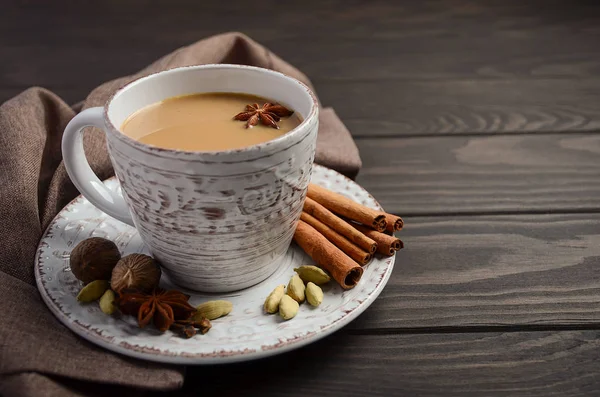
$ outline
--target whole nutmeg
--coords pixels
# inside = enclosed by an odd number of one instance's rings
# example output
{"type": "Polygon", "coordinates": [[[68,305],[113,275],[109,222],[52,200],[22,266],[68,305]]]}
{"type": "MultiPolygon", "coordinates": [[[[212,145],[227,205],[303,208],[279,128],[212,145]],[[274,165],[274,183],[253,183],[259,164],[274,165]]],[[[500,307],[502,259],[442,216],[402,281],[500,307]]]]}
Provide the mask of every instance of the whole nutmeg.
{"type": "Polygon", "coordinates": [[[70,255],[70,268],[75,277],[86,284],[96,280],[110,280],[113,269],[121,258],[119,250],[115,243],[109,240],[98,237],[93,237],[82,241],[75,246],[70,255]]]}
{"type": "Polygon", "coordinates": [[[111,288],[118,293],[125,289],[134,289],[143,292],[149,292],[158,286],[161,275],[161,271],[157,262],[150,256],[142,254],[130,254],[118,261],[112,272],[111,283],[111,288]]]}

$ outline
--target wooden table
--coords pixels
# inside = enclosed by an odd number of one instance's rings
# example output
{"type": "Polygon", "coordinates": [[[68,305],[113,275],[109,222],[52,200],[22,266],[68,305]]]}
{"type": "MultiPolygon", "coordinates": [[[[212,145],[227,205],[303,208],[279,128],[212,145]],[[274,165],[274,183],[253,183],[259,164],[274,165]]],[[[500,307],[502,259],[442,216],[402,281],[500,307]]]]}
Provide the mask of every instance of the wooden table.
{"type": "Polygon", "coordinates": [[[212,34],[233,30],[245,32],[309,75],[323,103],[334,107],[355,138],[365,164],[358,179],[389,211],[402,215],[407,223],[402,235],[407,247],[396,256],[397,265],[389,283],[374,305],[345,329],[313,345],[278,357],[238,365],[190,368],[182,395],[329,396],[507,396],[598,395],[600,388],[600,108],[600,8],[595,1],[347,1],[172,1],[159,5],[139,0],[110,0],[87,6],[61,1],[2,5],[0,20],[0,101],[5,100],[32,85],[46,86],[73,104],[103,81],[134,72],[167,52],[212,34]]]}

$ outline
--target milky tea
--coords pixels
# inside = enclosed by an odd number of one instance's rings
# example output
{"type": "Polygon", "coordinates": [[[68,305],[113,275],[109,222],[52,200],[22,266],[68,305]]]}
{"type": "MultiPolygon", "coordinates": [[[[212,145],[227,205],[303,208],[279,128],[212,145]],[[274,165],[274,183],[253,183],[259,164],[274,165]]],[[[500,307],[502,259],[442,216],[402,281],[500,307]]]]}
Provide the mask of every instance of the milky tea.
{"type": "Polygon", "coordinates": [[[130,137],[146,144],[163,148],[190,151],[219,151],[247,147],[274,139],[296,128],[303,120],[295,113],[286,117],[275,117],[277,129],[270,125],[266,125],[257,115],[257,123],[250,128],[246,128],[248,122],[244,120],[235,120],[234,116],[247,111],[246,106],[256,104],[261,108],[270,100],[256,96],[237,93],[203,93],[183,96],[173,97],[145,107],[128,117],[121,127],[121,131],[130,137]]]}

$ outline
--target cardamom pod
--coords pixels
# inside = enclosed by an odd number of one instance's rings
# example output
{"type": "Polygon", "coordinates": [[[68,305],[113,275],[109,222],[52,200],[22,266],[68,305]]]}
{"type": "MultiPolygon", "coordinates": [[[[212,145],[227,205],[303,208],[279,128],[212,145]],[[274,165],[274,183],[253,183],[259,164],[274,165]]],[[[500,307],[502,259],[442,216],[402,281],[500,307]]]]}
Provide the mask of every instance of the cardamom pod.
{"type": "Polygon", "coordinates": [[[322,303],[323,299],[323,292],[321,288],[312,282],[309,282],[306,287],[306,292],[305,290],[306,298],[307,302],[312,306],[317,307],[322,303]]]}
{"type": "Polygon", "coordinates": [[[96,280],[91,282],[82,288],[77,297],[78,301],[86,303],[98,300],[104,293],[109,287],[109,282],[106,280],[96,280]]]}
{"type": "Polygon", "coordinates": [[[101,309],[103,313],[110,315],[114,313],[116,309],[115,305],[114,304],[115,298],[115,294],[111,289],[107,289],[104,293],[100,299],[99,303],[100,309],[101,309]]]}
{"type": "Polygon", "coordinates": [[[278,312],[279,306],[281,299],[284,295],[285,291],[285,285],[282,284],[276,287],[269,295],[266,299],[264,303],[264,309],[267,313],[272,314],[278,312]]]}
{"type": "Polygon", "coordinates": [[[231,302],[223,300],[214,300],[203,303],[197,306],[197,310],[195,314],[194,313],[194,318],[199,318],[197,319],[205,318],[209,320],[213,320],[227,315],[232,311],[233,306],[231,302]]]}
{"type": "Polygon", "coordinates": [[[305,299],[305,287],[304,283],[297,273],[291,278],[287,288],[287,295],[289,296],[299,303],[302,303],[305,299]]]}
{"type": "Polygon", "coordinates": [[[294,270],[304,282],[312,282],[317,285],[321,285],[326,283],[330,281],[331,277],[322,269],[316,266],[310,265],[304,265],[299,267],[294,269],[294,270]]]}
{"type": "Polygon", "coordinates": [[[281,317],[285,320],[289,320],[296,316],[298,312],[299,308],[299,303],[288,295],[284,295],[281,300],[279,306],[279,313],[281,317]]]}

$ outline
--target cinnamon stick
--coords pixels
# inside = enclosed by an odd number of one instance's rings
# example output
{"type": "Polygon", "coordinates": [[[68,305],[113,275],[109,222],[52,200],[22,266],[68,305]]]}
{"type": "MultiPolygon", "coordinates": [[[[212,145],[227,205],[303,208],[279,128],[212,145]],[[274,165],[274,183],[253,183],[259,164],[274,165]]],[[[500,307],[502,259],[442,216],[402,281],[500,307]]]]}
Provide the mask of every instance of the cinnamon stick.
{"type": "Polygon", "coordinates": [[[355,262],[314,228],[302,220],[299,220],[294,236],[294,240],[317,264],[328,272],[340,285],[343,289],[349,289],[356,286],[363,274],[363,268],[355,262]]]}
{"type": "Polygon", "coordinates": [[[302,220],[314,228],[331,242],[354,260],[361,265],[366,265],[372,257],[371,253],[369,253],[360,248],[340,234],[311,215],[303,211],[300,219],[302,220]]]}
{"type": "Polygon", "coordinates": [[[385,215],[387,224],[386,229],[387,232],[394,233],[394,231],[398,231],[402,229],[404,225],[403,219],[399,217],[391,214],[386,213],[385,215]]]}
{"type": "Polygon", "coordinates": [[[352,226],[377,242],[377,252],[387,256],[391,256],[395,254],[395,252],[403,248],[403,242],[399,239],[394,236],[389,235],[384,233],[378,232],[362,225],[352,223],[352,226]]]}
{"type": "Polygon", "coordinates": [[[382,232],[386,229],[387,225],[386,217],[385,213],[371,209],[352,200],[340,194],[331,191],[315,184],[309,184],[307,196],[316,201],[331,211],[355,221],[368,226],[375,230],[382,232]]]}
{"type": "Polygon", "coordinates": [[[377,249],[377,245],[375,241],[357,230],[334,214],[326,208],[320,204],[308,197],[307,197],[304,204],[303,210],[334,230],[364,250],[371,254],[375,253],[377,249]]]}

